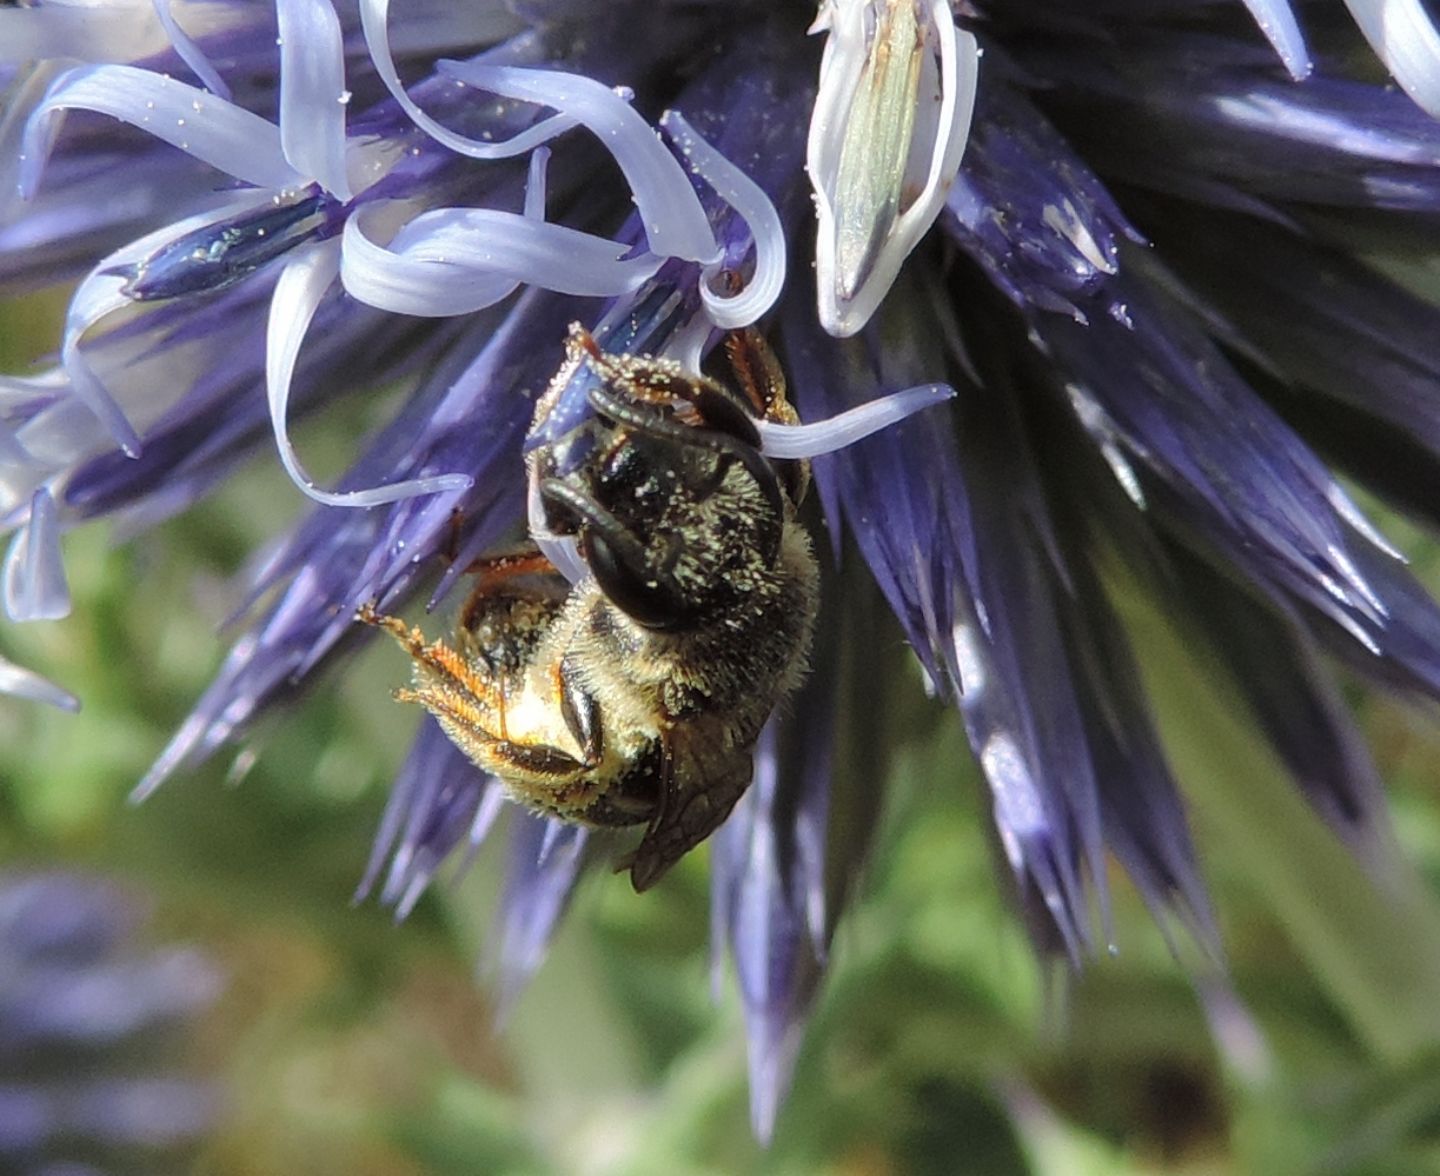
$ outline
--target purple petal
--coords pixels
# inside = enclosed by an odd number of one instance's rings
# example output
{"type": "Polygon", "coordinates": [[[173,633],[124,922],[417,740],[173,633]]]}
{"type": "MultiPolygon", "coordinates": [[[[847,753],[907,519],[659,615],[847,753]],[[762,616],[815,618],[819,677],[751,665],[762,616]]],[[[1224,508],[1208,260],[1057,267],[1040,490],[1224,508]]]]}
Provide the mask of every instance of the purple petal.
{"type": "Polygon", "coordinates": [[[1211,35],[1117,28],[1111,41],[1068,47],[1065,54],[1023,58],[1024,64],[1050,78],[1057,88],[1034,95],[1101,175],[1232,209],[1274,214],[1273,200],[1344,208],[1435,209],[1440,199],[1440,126],[1395,88],[1350,80],[1322,68],[1300,85],[1276,75],[1269,55],[1246,44],[1211,35]]]}
{"type": "Polygon", "coordinates": [[[753,1130],[762,1143],[770,1139],[779,1105],[788,1088],[805,1018],[818,986],[821,961],[807,916],[807,886],[795,870],[799,860],[796,822],[807,790],[822,797],[829,780],[827,762],[806,773],[792,756],[785,769],[781,769],[777,725],[774,721],[763,732],[756,751],[755,776],[750,788],[715,837],[712,885],[712,928],[729,942],[738,972],[746,1019],[753,1130]]]}
{"type": "Polygon", "coordinates": [[[1303,600],[1368,642],[1365,634],[1382,623],[1386,605],[1356,563],[1370,539],[1358,540],[1353,524],[1364,521],[1324,465],[1238,375],[1182,311],[1156,288],[1122,278],[1088,312],[1088,326],[1054,317],[1036,325],[1067,381],[1065,388],[1077,416],[1113,464],[1125,462],[1142,496],[1151,506],[1222,545],[1244,573],[1303,600]],[[1122,366],[1114,362],[1116,354],[1132,357],[1122,366]]]}
{"type": "Polygon", "coordinates": [[[1194,289],[1202,293],[1211,307],[1219,340],[1256,366],[1268,400],[1322,451],[1408,511],[1440,519],[1440,401],[1434,394],[1440,375],[1433,342],[1440,329],[1440,310],[1349,256],[1280,227],[1245,217],[1191,211],[1167,206],[1153,210],[1160,243],[1194,289]]]}
{"type": "Polygon", "coordinates": [[[64,1133],[102,1141],[112,1146],[159,1149],[201,1136],[214,1122],[220,1109],[219,1093],[212,1085],[178,1077],[129,1077],[92,1081],[67,1092],[64,1098],[64,1133]]]}
{"type": "Polygon", "coordinates": [[[73,712],[80,710],[80,702],[77,697],[34,672],[0,657],[0,694],[42,702],[73,712]]]}
{"type": "Polygon", "coordinates": [[[524,479],[520,447],[532,406],[529,397],[542,389],[559,362],[559,343],[573,309],[562,299],[528,293],[463,369],[438,368],[346,477],[343,485],[375,484],[462,466],[474,472],[474,484],[467,490],[408,499],[365,512],[326,507],[313,514],[285,541],[253,579],[254,597],[281,587],[277,600],[236,644],[214,683],[136,791],[143,796],[177,768],[201,762],[272,700],[288,693],[327,655],[361,634],[352,617],[361,603],[373,600],[385,605],[404,596],[437,568],[436,557],[453,545],[456,512],[465,526],[447,587],[478,551],[494,545],[523,515],[524,479]],[[536,338],[554,340],[554,351],[535,347],[536,338]]]}
{"type": "Polygon", "coordinates": [[[1363,628],[1364,646],[1348,639],[1353,635],[1349,629],[1311,623],[1316,634],[1331,651],[1374,680],[1440,698],[1440,607],[1425,587],[1402,564],[1364,543],[1356,546],[1358,567],[1386,604],[1384,623],[1363,628]]]}
{"type": "Polygon", "coordinates": [[[545,819],[516,808],[512,813],[510,863],[497,917],[497,925],[487,956],[500,973],[499,1017],[504,1017],[544,958],[587,860],[588,829],[545,819]]]}
{"type": "Polygon", "coordinates": [[[7,876],[0,888],[0,939],[6,958],[80,964],[104,958],[138,927],[143,912],[114,886],[78,875],[56,872],[7,876]]]}
{"type": "MultiPolygon", "coordinates": [[[[955,448],[945,421],[953,419],[945,408],[936,409],[894,425],[837,454],[818,456],[811,465],[837,550],[841,520],[849,522],[860,549],[927,671],[933,690],[944,692],[954,677],[954,597],[962,521],[952,505],[962,500],[955,448]]],[[[872,377],[872,358],[861,343],[838,343],[820,332],[804,301],[792,294],[784,321],[784,341],[794,400],[803,419],[832,417],[887,390],[872,377]]],[[[939,356],[908,356],[908,368],[894,380],[899,384],[920,371],[944,371],[939,356]]],[[[916,322],[916,333],[934,324],[916,322]]],[[[895,355],[908,352],[903,343],[895,348],[895,355]]]]}
{"type": "Polygon", "coordinates": [[[85,1154],[105,1154],[97,1149],[127,1149],[123,1160],[149,1168],[147,1159],[127,1150],[165,1148],[196,1137],[212,1124],[218,1111],[217,1087],[192,1076],[150,1073],[156,1048],[164,1049],[175,1027],[214,1003],[222,982],[212,963],[196,951],[174,948],[140,949],[135,940],[143,912],[131,896],[96,878],[55,873],[0,877],[0,1051],[5,1059],[5,1081],[0,1084],[0,1162],[9,1167],[60,1169],[54,1157],[71,1153],[80,1140],[85,1154]]]}
{"type": "Polygon", "coordinates": [[[1021,441],[1003,408],[973,395],[960,422],[960,467],[963,471],[961,554],[970,601],[955,630],[961,706],[969,737],[990,787],[1002,847],[1021,888],[1037,891],[1076,962],[1089,945],[1090,931],[1084,879],[1087,874],[1104,905],[1102,817],[1096,772],[1070,659],[1056,615],[1067,569],[1055,566],[1046,535],[1050,525],[1021,441]]]}
{"type": "Polygon", "coordinates": [[[1018,304],[1084,318],[1077,302],[1101,289],[1118,270],[1120,239],[1141,240],[1102,184],[1030,103],[1001,76],[992,76],[980,92],[979,111],[964,168],[948,198],[941,226],[984,270],[991,282],[1018,304]]]}
{"type": "MultiPolygon", "coordinates": [[[[474,846],[488,833],[489,821],[478,821],[483,803],[494,790],[488,777],[475,767],[427,715],[395,780],[366,871],[355,897],[358,902],[369,895],[387,861],[389,865],[380,899],[395,908],[397,918],[406,918],[447,856],[468,836],[474,846]]],[[[493,806],[485,805],[487,817],[493,815],[493,806]]]]}
{"type": "MultiPolygon", "coordinates": [[[[910,637],[937,693],[957,691],[970,738],[991,789],[1002,846],[1022,892],[1039,895],[1072,956],[1078,959],[1090,936],[1083,877],[1103,883],[1100,811],[1087,743],[1055,614],[1055,570],[1041,538],[1049,528],[1034,480],[1001,405],[988,405],[971,389],[956,443],[947,431],[909,421],[847,449],[843,462],[816,458],[813,469],[823,497],[836,503],[885,595],[910,637]]],[[[945,326],[882,312],[885,352],[844,356],[837,346],[814,348],[794,318],[786,321],[786,344],[798,406],[804,411],[817,402],[833,406],[877,388],[886,368],[944,370],[945,326]]]]}
{"type": "Polygon", "coordinates": [[[1196,859],[1185,808],[1158,737],[1128,641],[1092,570],[1078,559],[1070,564],[1073,594],[1057,593],[1056,600],[1077,680],[1077,695],[1094,764],[1105,844],[1118,859],[1163,928],[1165,915],[1178,914],[1198,941],[1218,960],[1221,954],[1219,934],[1196,859]]]}

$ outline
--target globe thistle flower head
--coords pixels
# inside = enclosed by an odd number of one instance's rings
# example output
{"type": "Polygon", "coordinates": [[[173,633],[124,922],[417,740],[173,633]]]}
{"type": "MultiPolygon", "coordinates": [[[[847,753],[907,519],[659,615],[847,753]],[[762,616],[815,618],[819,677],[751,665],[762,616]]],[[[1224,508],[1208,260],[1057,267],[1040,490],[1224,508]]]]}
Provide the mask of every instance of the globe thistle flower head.
{"type": "MultiPolygon", "coordinates": [[[[438,6],[284,0],[272,5],[158,4],[137,31],[60,61],[72,5],[0,11],[30,38],[5,67],[13,99],[0,135],[18,194],[0,217],[0,285],[12,293],[60,276],[78,280],[53,366],[0,382],[0,509],[13,532],[3,583],[12,620],[54,619],[68,609],[58,536],[81,521],[108,516],[133,531],[192,506],[255,452],[274,452],[311,509],[246,569],[238,633],[220,671],[138,791],[207,760],[366,639],[357,608],[443,607],[473,561],[529,531],[563,573],[588,575],[584,558],[539,526],[524,463],[594,417],[595,356],[573,343],[579,322],[601,354],[660,357],[699,371],[726,332],[760,323],[778,344],[801,422],[758,422],[762,460],[809,459],[832,558],[809,680],[758,741],[753,784],[711,843],[715,958],[733,957],[748,1020],[754,1125],[768,1136],[872,821],[833,818],[874,800],[883,767],[848,737],[875,717],[854,699],[881,653],[877,597],[902,627],[936,704],[955,707],[988,788],[1000,861],[1039,947],[1078,962],[1110,940],[1106,861],[1116,858],[1154,910],[1221,954],[1184,812],[1114,600],[1115,569],[1164,600],[1177,625],[1204,645],[1317,811],[1378,871],[1391,848],[1374,770],[1327,673],[1325,655],[1411,693],[1440,694],[1440,612],[1336,473],[1344,470],[1399,506],[1435,518],[1435,307],[1360,259],[1362,245],[1403,242],[1434,219],[1440,146],[1440,40],[1418,0],[1352,1],[1348,19],[1276,2],[969,4],[830,1],[815,10],[754,4],[610,5],[438,6]],[[402,385],[405,400],[332,487],[317,485],[290,441],[290,422],[346,396],[402,385]],[[1367,42],[1402,88],[1377,83],[1358,62],[1367,42]]],[[[362,888],[408,913],[448,857],[477,852],[499,827],[504,792],[426,720],[396,783],[362,888]]],[[[515,812],[493,952],[509,1000],[536,966],[579,881],[612,847],[598,831],[515,812]]],[[[0,687],[62,703],[68,695],[6,665],[0,687]]]]}

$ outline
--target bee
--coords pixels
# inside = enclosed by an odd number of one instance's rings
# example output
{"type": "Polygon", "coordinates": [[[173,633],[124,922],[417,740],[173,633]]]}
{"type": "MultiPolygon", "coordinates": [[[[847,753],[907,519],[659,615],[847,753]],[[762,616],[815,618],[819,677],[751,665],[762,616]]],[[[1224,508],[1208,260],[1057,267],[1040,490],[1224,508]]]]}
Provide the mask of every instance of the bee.
{"type": "Polygon", "coordinates": [[[724,344],[738,388],[654,356],[608,354],[577,324],[570,329],[564,364],[538,402],[526,472],[539,515],[532,512],[532,532],[573,544],[585,572],[573,585],[536,546],[478,561],[476,586],[460,612],[453,642],[436,641],[367,605],[358,619],[389,631],[413,659],[413,684],[395,697],[424,706],[469,759],[496,778],[511,798],[545,815],[593,827],[646,827],[628,864],[633,886],[642,892],[720,825],[751,782],[754,747],[764,723],[805,674],[818,604],[819,565],[796,511],[810,476],[805,462],[773,462],[762,454],[756,418],[795,423],[778,362],[756,331],[733,332],[724,344]]]}

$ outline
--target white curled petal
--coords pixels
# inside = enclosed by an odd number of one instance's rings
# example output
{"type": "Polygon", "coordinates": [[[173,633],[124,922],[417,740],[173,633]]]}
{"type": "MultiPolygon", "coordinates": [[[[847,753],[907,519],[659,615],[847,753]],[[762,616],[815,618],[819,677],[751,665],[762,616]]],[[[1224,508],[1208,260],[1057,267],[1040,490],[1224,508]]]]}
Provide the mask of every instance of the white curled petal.
{"type": "MultiPolygon", "coordinates": [[[[6,88],[4,104],[0,104],[0,225],[26,214],[21,202],[20,176],[25,157],[23,141],[30,114],[42,102],[54,80],[66,68],[61,62],[42,61],[26,69],[11,79],[6,88]]],[[[3,21],[9,10],[0,9],[0,39],[3,39],[3,21]]]]}
{"type": "Polygon", "coordinates": [[[282,464],[296,485],[312,500],[331,506],[364,507],[380,505],[415,496],[450,490],[463,490],[473,483],[471,478],[457,474],[426,477],[358,491],[330,493],[316,487],[301,466],[288,434],[288,403],[292,379],[301,344],[317,308],[339,270],[340,244],[332,240],[302,247],[283,269],[271,300],[266,340],[266,387],[272,427],[282,464]]]}
{"type": "Polygon", "coordinates": [[[1395,79],[1417,104],[1433,117],[1440,118],[1440,35],[1421,0],[1345,0],[1355,22],[1395,79]]]}
{"type": "Polygon", "coordinates": [[[0,694],[46,703],[67,711],[74,712],[80,710],[80,702],[76,697],[32,671],[0,658],[0,694]]]}
{"type": "Polygon", "coordinates": [[[58,133],[60,117],[68,109],[83,109],[105,114],[140,128],[241,181],[263,188],[282,189],[303,184],[306,179],[289,164],[282,149],[278,128],[261,117],[195,87],[143,69],[122,65],[81,66],[60,76],[28,120],[22,146],[20,189],[26,199],[37,189],[42,169],[58,133]]]}
{"type": "Polygon", "coordinates": [[[131,457],[139,456],[140,439],[119,404],[92,371],[80,349],[80,340],[88,329],[110,314],[133,304],[120,290],[125,279],[93,271],[78,287],[68,309],[63,338],[61,357],[74,397],[94,414],[121,450],[131,457]]]}
{"type": "Polygon", "coordinates": [[[456,45],[494,45],[526,33],[534,22],[518,16],[512,10],[518,6],[507,0],[482,0],[478,3],[457,4],[454,0],[404,0],[403,17],[391,33],[389,44],[393,52],[406,59],[431,58],[454,50],[456,45]]]}
{"type": "Polygon", "coordinates": [[[566,72],[443,60],[437,63],[437,70],[487,92],[556,109],[594,133],[622,171],[632,191],[652,253],[699,262],[710,262],[718,253],[707,215],[682,167],[649,125],[618,92],[591,78],[566,72]]]}
{"type": "Polygon", "coordinates": [[[1310,75],[1313,65],[1302,33],[1289,0],[1244,0],[1261,31],[1270,43],[1294,80],[1301,81],[1310,75]]]}
{"type": "Polygon", "coordinates": [[[538,149],[532,154],[529,164],[523,212],[525,217],[538,221],[544,221],[546,208],[548,164],[551,154],[549,148],[543,147],[538,149]]]}
{"type": "Polygon", "coordinates": [[[342,234],[342,256],[340,274],[346,292],[360,302],[388,312],[426,317],[445,317],[471,313],[500,302],[517,288],[518,282],[512,277],[484,271],[478,273],[443,263],[418,261],[406,258],[373,241],[366,232],[378,209],[366,208],[348,218],[342,234]]]}
{"type": "Polygon", "coordinates": [[[171,0],[152,0],[154,11],[167,37],[179,56],[209,90],[222,99],[229,100],[231,96],[229,88],[199,46],[178,23],[171,9],[171,0]]]}
{"type": "Polygon", "coordinates": [[[676,361],[684,371],[702,371],[705,353],[714,330],[714,325],[706,315],[695,315],[686,323],[675,330],[659,350],[658,355],[676,361]]]}
{"type": "MultiPolygon", "coordinates": [[[[847,121],[866,67],[867,42],[865,24],[865,4],[832,0],[821,7],[810,33],[828,33],[820,67],[819,84],[807,140],[807,168],[814,195],[817,219],[816,265],[819,313],[822,322],[831,333],[850,324],[842,322],[839,292],[842,280],[837,271],[837,240],[835,192],[847,121]]],[[[859,329],[863,319],[849,333],[859,329]]]]}
{"type": "Polygon", "coordinates": [[[60,530],[54,501],[48,489],[41,487],[31,497],[29,520],[13,536],[6,555],[3,576],[4,611],[14,621],[54,620],[67,616],[72,607],[62,561],[59,543],[60,530]]]}
{"type": "MultiPolygon", "coordinates": [[[[25,65],[49,59],[64,59],[69,65],[78,62],[132,62],[155,57],[171,45],[208,87],[215,74],[196,44],[172,16],[171,7],[181,6],[191,27],[200,26],[204,34],[219,33],[254,22],[248,4],[229,4],[219,0],[114,0],[22,0],[18,5],[13,0],[0,6],[0,63],[25,65]]],[[[223,82],[216,93],[226,96],[223,82]]]]}
{"type": "Polygon", "coordinates": [[[525,153],[576,126],[574,120],[561,116],[545,119],[508,140],[494,141],[476,140],[449,130],[425,113],[408,95],[395,67],[389,38],[388,23],[389,0],[360,0],[360,13],[364,35],[372,63],[388,91],[415,124],[444,146],[467,157],[490,160],[514,157],[525,153]]]}
{"type": "Polygon", "coordinates": [[[894,393],[848,410],[827,420],[804,425],[790,425],[764,420],[755,421],[762,440],[762,454],[779,459],[809,458],[836,451],[927,408],[953,398],[957,393],[946,384],[929,384],[894,393]]]}
{"type": "Polygon", "coordinates": [[[412,220],[397,235],[395,244],[412,260],[507,274],[526,284],[574,296],[600,297],[632,292],[654,275],[662,260],[651,253],[625,259],[630,246],[564,226],[500,210],[484,208],[433,209],[412,220]]]}
{"type": "Polygon", "coordinates": [[[41,402],[52,402],[60,398],[69,386],[63,368],[55,366],[37,374],[28,376],[0,375],[0,410],[29,409],[41,402]]]}
{"type": "Polygon", "coordinates": [[[715,275],[708,266],[701,287],[701,297],[711,321],[722,329],[735,329],[753,324],[773,306],[781,291],[786,277],[787,250],[782,222],[771,200],[759,185],[694,131],[679,111],[669,109],[660,120],[696,173],[731,207],[750,229],[755,249],[755,267],[752,279],[740,292],[730,295],[716,293],[710,281],[715,275]]]}
{"type": "Polygon", "coordinates": [[[503,299],[521,283],[578,296],[611,296],[635,290],[658,270],[661,260],[651,255],[621,260],[628,247],[599,237],[501,210],[452,208],[429,211],[407,224],[388,247],[378,245],[366,234],[373,216],[368,209],[348,219],[342,236],[344,253],[341,274],[347,292],[360,301],[387,311],[431,317],[446,317],[482,309],[503,299]]]}
{"type": "Polygon", "coordinates": [[[343,33],[330,0],[276,0],[281,59],[279,113],[280,135],[285,156],[299,173],[317,179],[323,188],[343,201],[350,199],[345,157],[345,114],[348,95],[345,88],[343,33]]]}

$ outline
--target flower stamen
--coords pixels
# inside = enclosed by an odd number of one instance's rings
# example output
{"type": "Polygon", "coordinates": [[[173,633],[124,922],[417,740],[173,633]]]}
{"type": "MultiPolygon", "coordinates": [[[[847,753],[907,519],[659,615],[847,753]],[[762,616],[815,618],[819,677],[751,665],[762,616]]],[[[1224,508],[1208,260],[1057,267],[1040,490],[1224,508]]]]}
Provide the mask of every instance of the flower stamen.
{"type": "Polygon", "coordinates": [[[807,146],[807,164],[816,200],[818,228],[816,257],[819,316],[827,332],[842,337],[853,335],[865,325],[893,283],[901,265],[936,218],[959,169],[973,112],[980,53],[974,36],[956,28],[947,0],[827,0],[811,31],[829,31],[807,146]]]}
{"type": "Polygon", "coordinates": [[[113,272],[127,279],[120,292],[135,301],[153,301],[222,289],[239,282],[284,253],[303,243],[327,223],[326,206],[334,201],[315,191],[295,199],[276,198],[237,215],[210,223],[170,240],[141,260],[113,272]]]}

